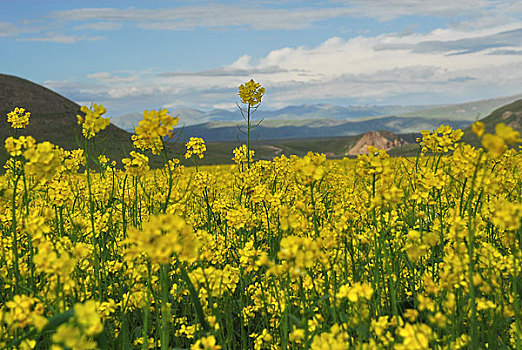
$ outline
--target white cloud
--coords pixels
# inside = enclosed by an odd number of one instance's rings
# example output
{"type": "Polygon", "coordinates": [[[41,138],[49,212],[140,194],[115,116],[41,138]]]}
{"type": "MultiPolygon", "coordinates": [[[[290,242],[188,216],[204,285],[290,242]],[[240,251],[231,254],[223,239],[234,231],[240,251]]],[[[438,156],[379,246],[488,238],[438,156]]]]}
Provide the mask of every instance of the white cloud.
{"type": "Polygon", "coordinates": [[[252,57],[248,55],[244,55],[240,57],[230,65],[226,68],[233,69],[250,69],[251,67],[251,63],[252,57]]]}
{"type": "Polygon", "coordinates": [[[109,98],[113,99],[117,99],[134,97],[138,96],[151,95],[154,93],[155,89],[154,87],[140,86],[127,86],[121,87],[110,88],[107,92],[109,98]]]}
{"type": "Polygon", "coordinates": [[[306,28],[319,21],[342,17],[367,17],[387,21],[403,16],[433,16],[451,18],[458,16],[469,19],[463,24],[477,28],[473,23],[484,25],[488,23],[498,25],[502,19],[504,23],[513,21],[522,10],[522,6],[518,0],[439,0],[435,1],[417,0],[333,0],[327,5],[311,7],[308,2],[298,2],[286,8],[278,1],[279,8],[269,7],[263,2],[249,3],[239,2],[235,5],[216,3],[197,6],[180,6],[172,8],[149,9],[135,8],[81,8],[52,12],[51,17],[64,22],[77,21],[96,21],[96,23],[87,23],[86,26],[94,26],[99,23],[133,22],[140,28],[156,30],[189,30],[202,27],[246,27],[259,30],[290,30],[306,28]]]}
{"type": "Polygon", "coordinates": [[[121,23],[113,22],[93,22],[91,23],[87,23],[80,25],[75,26],[74,29],[80,30],[83,29],[89,29],[101,31],[109,31],[119,29],[123,26],[122,25],[121,23]]]}
{"type": "Polygon", "coordinates": [[[231,102],[222,102],[224,103],[219,103],[213,104],[212,108],[215,109],[229,110],[233,110],[237,108],[237,106],[235,103],[231,102]]]}
{"type": "Polygon", "coordinates": [[[4,37],[13,36],[19,33],[19,29],[9,22],[0,22],[0,37],[4,37]]]}
{"type": "Polygon", "coordinates": [[[138,75],[132,73],[131,71],[129,76],[123,76],[114,74],[107,72],[98,72],[96,73],[88,74],[86,77],[89,79],[95,80],[103,83],[110,84],[119,83],[132,82],[137,80],[138,79],[138,75]]]}
{"type": "Polygon", "coordinates": [[[19,36],[23,34],[34,33],[40,32],[46,28],[40,24],[36,25],[30,21],[25,20],[20,22],[16,24],[9,22],[0,22],[0,37],[15,37],[19,36]]]}
{"type": "Polygon", "coordinates": [[[247,27],[260,30],[272,30],[276,29],[289,30],[300,29],[308,27],[315,22],[328,19],[355,15],[354,9],[344,6],[315,8],[305,7],[288,9],[280,8],[268,8],[261,6],[248,6],[242,5],[234,6],[223,4],[214,4],[205,6],[193,6],[157,9],[145,9],[129,8],[125,9],[105,8],[83,8],[53,12],[52,17],[58,20],[66,22],[75,21],[87,21],[134,22],[139,28],[155,30],[188,30],[200,27],[247,27]]]}
{"type": "Polygon", "coordinates": [[[79,8],[68,10],[51,12],[41,19],[31,20],[15,25],[9,22],[0,22],[0,36],[18,36],[24,33],[42,33],[35,37],[23,38],[18,40],[72,43],[84,40],[103,40],[103,37],[73,35],[72,30],[112,31],[122,28],[124,24],[147,30],[191,30],[197,28],[235,28],[257,30],[298,30],[311,27],[319,22],[337,18],[376,18],[384,21],[403,16],[434,16],[452,18],[451,28],[441,29],[440,38],[446,30],[452,34],[480,31],[501,26],[519,25],[522,3],[517,0],[439,0],[435,1],[415,0],[333,0],[312,6],[306,1],[289,1],[287,5],[275,2],[278,6],[267,6],[267,1],[255,1],[248,4],[239,1],[234,5],[214,2],[209,5],[175,6],[155,9],[137,8],[79,8]]]}
{"type": "Polygon", "coordinates": [[[350,6],[355,13],[363,16],[377,18],[383,21],[391,20],[397,17],[414,15],[447,17],[464,16],[481,16],[486,10],[490,10],[493,7],[499,7],[503,4],[516,4],[517,0],[438,0],[434,1],[418,0],[335,0],[334,3],[350,6]]]}
{"type": "Polygon", "coordinates": [[[97,41],[106,40],[106,38],[101,36],[89,37],[90,36],[85,36],[65,35],[60,34],[56,35],[51,35],[42,37],[38,37],[20,38],[16,40],[21,41],[29,41],[50,42],[54,42],[59,43],[70,44],[75,43],[81,41],[97,41]]]}
{"type": "MultiPolygon", "coordinates": [[[[496,30],[490,30],[477,33],[466,33],[448,29],[438,30],[425,34],[412,34],[405,36],[399,36],[392,34],[387,34],[374,37],[357,37],[347,40],[339,38],[331,38],[319,46],[309,49],[301,47],[293,48],[284,48],[270,52],[267,56],[261,59],[255,68],[262,68],[266,66],[276,66],[290,73],[278,74],[274,81],[282,81],[291,80],[304,82],[319,79],[329,78],[346,74],[359,75],[378,74],[382,76],[384,72],[415,67],[421,65],[439,70],[447,75],[456,74],[461,70],[476,69],[486,69],[492,66],[500,66],[520,61],[518,55],[496,55],[494,62],[490,54],[494,48],[487,46],[507,28],[502,27],[496,30]],[[459,50],[458,43],[465,44],[464,49],[470,51],[460,55],[451,55],[452,50],[459,50]],[[301,75],[293,73],[300,70],[307,70],[315,73],[315,76],[301,75]],[[452,38],[460,38],[461,42],[457,42],[452,38]],[[446,52],[442,49],[435,48],[449,48],[446,52]]],[[[495,42],[500,46],[514,50],[522,46],[514,37],[522,35],[517,31],[508,40],[495,42]]]]}

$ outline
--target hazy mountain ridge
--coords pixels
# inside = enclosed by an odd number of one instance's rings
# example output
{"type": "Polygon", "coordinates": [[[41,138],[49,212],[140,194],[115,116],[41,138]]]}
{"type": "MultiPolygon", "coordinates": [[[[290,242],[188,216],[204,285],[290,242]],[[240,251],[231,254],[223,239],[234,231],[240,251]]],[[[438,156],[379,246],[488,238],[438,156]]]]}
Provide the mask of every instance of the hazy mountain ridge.
{"type": "Polygon", "coordinates": [[[513,102],[522,98],[522,94],[517,94],[517,95],[474,101],[450,105],[446,105],[404,114],[401,116],[408,117],[424,117],[426,118],[439,117],[443,114],[447,119],[464,120],[462,119],[473,121],[483,118],[491,114],[495,110],[500,107],[513,102]]]}
{"type": "MultiPolygon", "coordinates": [[[[253,121],[263,120],[264,126],[271,127],[313,125],[327,121],[334,124],[339,122],[366,117],[373,117],[406,113],[432,106],[341,106],[324,104],[306,104],[304,105],[288,106],[275,110],[266,110],[262,108],[256,111],[253,115],[253,121]]],[[[180,125],[190,126],[207,123],[211,123],[208,127],[220,127],[235,126],[237,122],[242,120],[241,114],[239,110],[232,110],[216,109],[206,112],[191,108],[175,108],[171,110],[171,114],[180,117],[180,125]]],[[[132,131],[142,118],[142,113],[129,113],[123,115],[112,117],[111,121],[120,127],[128,131],[132,131]]]]}
{"type": "MultiPolygon", "coordinates": [[[[522,133],[522,99],[510,103],[502,106],[494,110],[486,117],[480,120],[485,124],[486,132],[495,133],[495,126],[499,123],[503,123],[522,133]]],[[[471,128],[467,127],[464,131],[463,141],[478,147],[480,143],[477,137],[471,132],[471,128]]]]}
{"type": "MultiPolygon", "coordinates": [[[[311,126],[307,125],[296,126],[290,125],[286,125],[279,127],[274,127],[266,126],[264,122],[251,131],[251,138],[268,139],[285,139],[298,138],[352,136],[365,133],[369,131],[382,130],[386,129],[396,133],[403,133],[418,132],[423,129],[435,129],[441,124],[449,125],[455,128],[464,128],[472,123],[469,121],[459,121],[440,119],[415,118],[415,119],[393,116],[375,119],[359,121],[355,120],[338,123],[331,125],[311,126]]],[[[216,127],[214,123],[207,123],[200,125],[186,126],[182,132],[185,138],[190,137],[200,137],[207,141],[232,141],[238,138],[244,139],[244,125],[236,122],[234,126],[222,126],[216,127]]]]}

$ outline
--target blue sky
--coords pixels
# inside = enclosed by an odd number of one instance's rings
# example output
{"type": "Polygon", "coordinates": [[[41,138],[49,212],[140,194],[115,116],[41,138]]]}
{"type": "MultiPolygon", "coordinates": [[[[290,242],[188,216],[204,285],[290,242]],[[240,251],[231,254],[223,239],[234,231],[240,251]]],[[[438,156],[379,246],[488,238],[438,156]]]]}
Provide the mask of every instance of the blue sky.
{"type": "Polygon", "coordinates": [[[267,93],[263,103],[268,110],[303,103],[411,105],[453,103],[522,93],[522,2],[515,0],[425,0],[239,1],[154,1],[0,0],[0,73],[16,75],[46,86],[81,104],[103,103],[114,116],[159,108],[233,109],[237,100],[237,86],[253,77],[267,88],[267,93]]]}

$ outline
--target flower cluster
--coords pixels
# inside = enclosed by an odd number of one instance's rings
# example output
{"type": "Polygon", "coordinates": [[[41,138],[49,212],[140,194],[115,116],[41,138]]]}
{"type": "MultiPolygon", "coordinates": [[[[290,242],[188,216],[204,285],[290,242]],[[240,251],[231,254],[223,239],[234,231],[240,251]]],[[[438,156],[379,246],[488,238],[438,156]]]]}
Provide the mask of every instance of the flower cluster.
{"type": "Polygon", "coordinates": [[[198,246],[197,241],[192,228],[185,220],[177,215],[166,214],[151,217],[147,223],[144,223],[142,229],[136,229],[132,230],[128,233],[126,254],[126,258],[132,261],[142,256],[149,260],[155,264],[168,264],[177,259],[184,261],[191,261],[195,258],[196,250],[198,246]]]}
{"type": "Polygon", "coordinates": [[[16,107],[15,109],[7,114],[7,120],[10,124],[11,122],[11,127],[15,129],[19,129],[24,128],[29,124],[30,112],[25,112],[27,111],[23,108],[16,107]]]}
{"type": "Polygon", "coordinates": [[[20,156],[25,150],[33,148],[36,144],[36,140],[31,136],[21,136],[18,138],[8,137],[5,141],[5,148],[8,153],[12,157],[20,156]]]}
{"type": "Polygon", "coordinates": [[[265,93],[265,88],[258,83],[257,83],[252,79],[246,83],[239,86],[239,95],[242,102],[251,106],[255,106],[261,103],[262,98],[265,93]]]}
{"type": "Polygon", "coordinates": [[[251,163],[256,152],[253,150],[248,150],[246,145],[241,145],[241,146],[234,149],[233,151],[234,157],[231,159],[237,164],[246,164],[247,162],[248,157],[250,161],[251,163]],[[248,156],[247,155],[248,152],[248,156]]]}
{"type": "Polygon", "coordinates": [[[225,292],[231,293],[232,295],[239,280],[239,269],[227,265],[223,270],[215,268],[211,266],[205,269],[199,268],[190,273],[190,279],[194,282],[195,286],[200,288],[200,293],[204,288],[204,294],[208,294],[215,298],[222,297],[225,292]]]}
{"type": "Polygon", "coordinates": [[[145,110],[143,113],[143,118],[135,129],[135,135],[132,135],[132,139],[136,148],[143,150],[151,150],[153,154],[159,155],[163,148],[163,141],[165,137],[173,137],[173,129],[178,123],[179,118],[171,116],[166,109],[161,109],[159,110],[145,110]]]}
{"type": "Polygon", "coordinates": [[[91,108],[84,106],[81,107],[81,111],[86,115],[82,116],[77,114],[78,125],[82,125],[82,132],[85,138],[89,139],[95,136],[99,132],[107,127],[111,123],[109,118],[102,117],[102,115],[106,113],[106,109],[101,105],[94,103],[91,108]]]}
{"type": "Polygon", "coordinates": [[[139,153],[140,152],[131,151],[130,154],[132,158],[123,158],[122,163],[124,164],[125,170],[129,175],[136,176],[142,175],[146,173],[150,168],[148,162],[149,162],[149,158],[143,154],[139,153]]]}
{"type": "Polygon", "coordinates": [[[306,185],[310,184],[315,181],[319,181],[324,175],[325,171],[323,164],[324,164],[326,160],[326,156],[323,154],[315,154],[310,151],[307,155],[300,159],[295,162],[295,171],[300,177],[300,182],[306,185]]]}
{"type": "Polygon", "coordinates": [[[192,137],[191,137],[189,141],[186,143],[186,148],[187,150],[185,154],[185,159],[190,159],[193,155],[197,155],[200,159],[203,158],[206,147],[204,140],[202,138],[192,137]]]}
{"type": "Polygon", "coordinates": [[[50,180],[59,169],[62,163],[61,150],[49,142],[45,141],[46,142],[39,143],[35,146],[26,150],[23,155],[27,160],[26,167],[26,171],[29,175],[33,175],[37,179],[43,182],[50,180]]]}
{"type": "Polygon", "coordinates": [[[346,285],[341,286],[337,294],[337,298],[346,298],[352,302],[357,302],[360,300],[370,300],[375,290],[367,283],[356,283],[352,286],[346,285]]]}
{"type": "MultiPolygon", "coordinates": [[[[480,133],[482,137],[482,143],[483,147],[487,149],[492,156],[498,157],[504,153],[507,149],[509,145],[513,145],[522,142],[522,138],[520,137],[520,133],[509,126],[507,126],[503,123],[498,123],[495,128],[495,134],[486,133],[484,134],[480,133]]],[[[477,136],[479,134],[476,132],[477,136]]]]}
{"type": "Polygon", "coordinates": [[[462,130],[458,129],[454,130],[449,126],[442,125],[438,128],[432,133],[428,130],[421,130],[422,138],[417,138],[417,142],[421,141],[419,142],[422,148],[422,152],[426,152],[429,150],[439,153],[444,153],[455,149],[455,143],[459,141],[464,134],[462,130]]]}
{"type": "Polygon", "coordinates": [[[96,304],[94,300],[89,300],[84,303],[78,303],[74,305],[74,316],[67,322],[58,327],[52,337],[53,343],[52,348],[57,350],[66,349],[97,349],[97,343],[92,338],[92,337],[101,333],[103,328],[100,317],[96,309],[96,304]]]}
{"type": "Polygon", "coordinates": [[[4,322],[8,325],[7,328],[9,332],[13,332],[18,329],[24,329],[29,326],[33,326],[40,330],[42,330],[47,323],[47,319],[42,315],[44,311],[44,306],[37,298],[26,295],[15,295],[12,300],[6,302],[4,307],[0,311],[0,322],[4,322]]]}

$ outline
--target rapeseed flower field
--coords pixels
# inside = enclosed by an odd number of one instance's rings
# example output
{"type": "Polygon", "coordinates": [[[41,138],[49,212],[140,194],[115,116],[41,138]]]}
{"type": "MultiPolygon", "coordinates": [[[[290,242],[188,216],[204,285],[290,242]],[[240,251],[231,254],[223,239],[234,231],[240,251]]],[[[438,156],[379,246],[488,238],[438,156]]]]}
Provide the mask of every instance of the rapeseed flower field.
{"type": "MultiPolygon", "coordinates": [[[[166,110],[146,111],[133,137],[136,148],[118,169],[116,162],[92,150],[86,141],[108,125],[104,106],[94,105],[78,117],[85,140],[84,147],[70,152],[28,136],[17,137],[17,131],[30,123],[30,113],[19,107],[7,116],[14,135],[4,143],[10,156],[0,183],[0,349],[314,349],[522,349],[522,226],[522,153],[515,146],[521,141],[519,132],[499,123],[494,134],[487,134],[482,123],[476,122],[472,129],[485,148],[476,149],[460,142],[463,132],[443,126],[433,132],[423,131],[417,158],[390,158],[384,150],[371,149],[356,159],[328,160],[324,155],[311,153],[302,158],[281,156],[269,161],[256,161],[248,142],[233,152],[234,166],[197,166],[207,149],[203,140],[191,137],[182,156],[194,160],[195,167],[185,167],[164,149],[164,138],[171,135],[177,122],[166,110]],[[145,149],[165,156],[163,168],[150,169],[145,149]]],[[[258,107],[265,90],[253,81],[239,87],[248,132],[253,111],[258,107]]]]}

